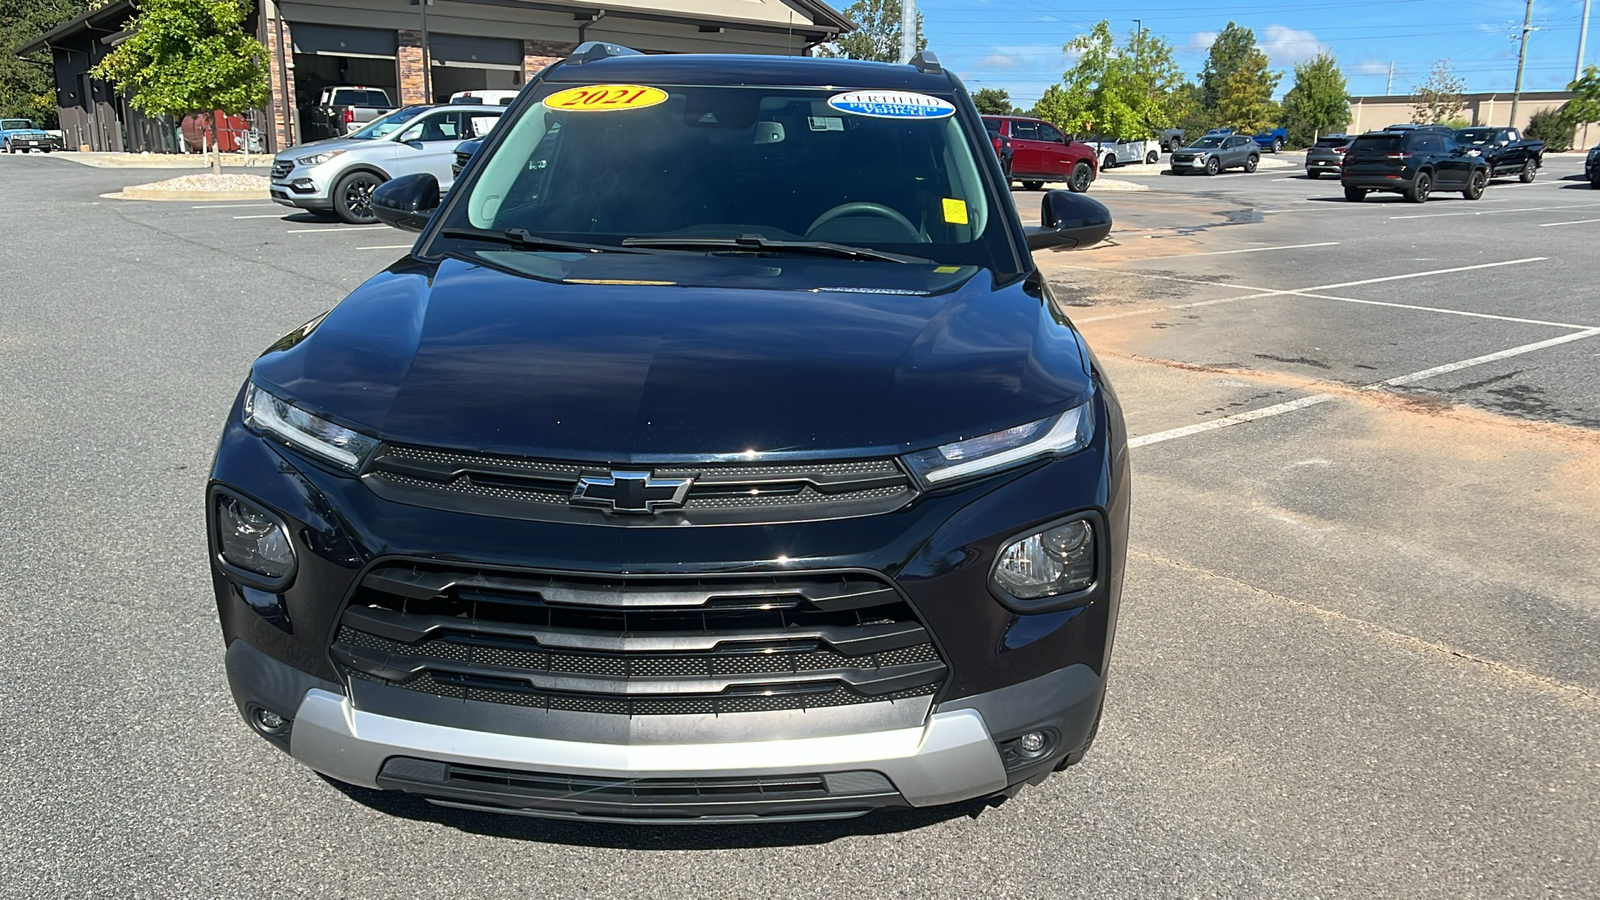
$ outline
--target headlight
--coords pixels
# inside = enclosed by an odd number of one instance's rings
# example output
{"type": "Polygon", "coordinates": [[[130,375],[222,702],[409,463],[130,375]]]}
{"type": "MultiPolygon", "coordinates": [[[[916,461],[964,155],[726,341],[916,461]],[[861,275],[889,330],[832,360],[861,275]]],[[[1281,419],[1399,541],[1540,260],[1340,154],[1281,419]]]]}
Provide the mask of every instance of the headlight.
{"type": "Polygon", "coordinates": [[[334,150],[332,151],[327,151],[304,157],[297,158],[295,161],[299,165],[308,167],[318,165],[327,162],[346,152],[342,150],[334,150]]]}
{"type": "Polygon", "coordinates": [[[1092,399],[1077,408],[1028,424],[910,454],[904,458],[911,470],[927,484],[934,485],[989,473],[1048,456],[1062,456],[1077,452],[1087,446],[1093,434],[1092,399]]]}
{"type": "Polygon", "coordinates": [[[294,571],[295,559],[286,531],[273,517],[249,503],[218,490],[215,496],[218,545],[222,559],[231,565],[274,581],[285,579],[294,571]]]}
{"type": "Polygon", "coordinates": [[[271,394],[252,383],[247,391],[245,401],[245,423],[259,432],[269,434],[349,471],[357,471],[379,442],[374,438],[340,426],[303,410],[271,394]]]}
{"type": "Polygon", "coordinates": [[[1018,600],[1034,600],[1079,592],[1092,586],[1095,578],[1095,529],[1091,522],[1082,519],[1062,524],[1012,541],[1004,546],[997,556],[993,572],[994,584],[1018,600]]]}

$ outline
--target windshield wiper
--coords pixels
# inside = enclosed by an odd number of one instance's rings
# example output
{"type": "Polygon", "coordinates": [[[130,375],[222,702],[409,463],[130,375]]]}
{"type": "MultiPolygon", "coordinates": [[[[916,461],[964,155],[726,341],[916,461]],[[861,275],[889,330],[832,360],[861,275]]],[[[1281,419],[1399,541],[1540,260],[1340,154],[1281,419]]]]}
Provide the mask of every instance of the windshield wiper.
{"type": "Polygon", "coordinates": [[[515,228],[499,231],[465,227],[447,227],[440,230],[440,236],[486,241],[506,244],[529,250],[546,250],[591,253],[611,252],[640,254],[649,252],[641,249],[629,249],[613,245],[581,243],[547,238],[535,235],[522,228],[515,228]]]}
{"type": "Polygon", "coordinates": [[[673,238],[634,237],[622,239],[621,245],[625,247],[650,247],[668,249],[691,249],[730,250],[736,252],[782,252],[823,255],[854,259],[916,264],[932,264],[932,260],[918,257],[823,241],[798,241],[769,239],[759,235],[748,234],[732,238],[693,237],[673,238]]]}

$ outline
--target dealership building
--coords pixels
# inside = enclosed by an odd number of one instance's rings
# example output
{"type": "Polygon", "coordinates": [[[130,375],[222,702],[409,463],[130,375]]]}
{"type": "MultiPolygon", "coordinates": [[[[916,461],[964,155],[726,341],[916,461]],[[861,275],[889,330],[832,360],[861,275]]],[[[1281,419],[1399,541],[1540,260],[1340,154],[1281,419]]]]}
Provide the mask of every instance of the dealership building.
{"type": "MultiPolygon", "coordinates": [[[[846,17],[821,0],[642,0],[597,4],[540,0],[261,0],[245,24],[268,49],[271,89],[269,108],[249,115],[260,151],[271,152],[300,142],[300,114],[326,85],[352,84],[384,89],[399,105],[446,101],[453,92],[478,89],[516,89],[541,69],[590,39],[614,42],[648,53],[706,52],[803,55],[853,27],[846,17]]],[[[116,0],[65,22],[16,50],[22,56],[48,50],[52,58],[60,120],[68,145],[115,151],[169,151],[179,149],[175,124],[143,115],[112,87],[90,76],[90,69],[131,33],[126,29],[136,12],[136,0],[116,0]]]]}

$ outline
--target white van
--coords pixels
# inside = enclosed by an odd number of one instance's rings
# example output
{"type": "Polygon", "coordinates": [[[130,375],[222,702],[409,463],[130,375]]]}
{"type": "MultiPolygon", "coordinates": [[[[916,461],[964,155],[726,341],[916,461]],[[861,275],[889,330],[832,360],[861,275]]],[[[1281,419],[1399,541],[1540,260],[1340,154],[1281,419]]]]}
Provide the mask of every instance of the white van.
{"type": "Polygon", "coordinates": [[[458,92],[451,95],[450,100],[451,104],[469,103],[493,106],[509,106],[519,94],[519,90],[497,90],[471,90],[458,92]]]}

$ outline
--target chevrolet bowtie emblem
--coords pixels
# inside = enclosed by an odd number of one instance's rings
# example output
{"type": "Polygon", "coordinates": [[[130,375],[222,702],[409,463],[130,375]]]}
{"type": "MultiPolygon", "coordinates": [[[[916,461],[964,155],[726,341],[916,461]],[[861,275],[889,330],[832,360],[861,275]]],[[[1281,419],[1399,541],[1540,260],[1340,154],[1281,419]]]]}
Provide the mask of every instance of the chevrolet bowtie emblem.
{"type": "Polygon", "coordinates": [[[648,471],[612,471],[608,476],[581,476],[570,502],[574,505],[597,506],[607,511],[622,514],[652,514],[661,510],[681,508],[693,482],[693,478],[656,478],[648,471]]]}

